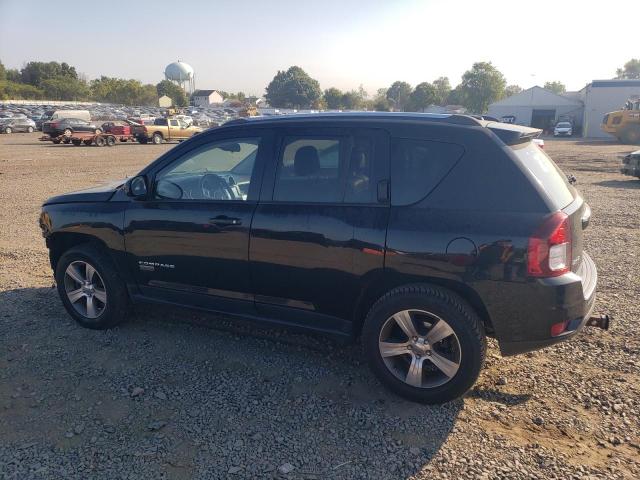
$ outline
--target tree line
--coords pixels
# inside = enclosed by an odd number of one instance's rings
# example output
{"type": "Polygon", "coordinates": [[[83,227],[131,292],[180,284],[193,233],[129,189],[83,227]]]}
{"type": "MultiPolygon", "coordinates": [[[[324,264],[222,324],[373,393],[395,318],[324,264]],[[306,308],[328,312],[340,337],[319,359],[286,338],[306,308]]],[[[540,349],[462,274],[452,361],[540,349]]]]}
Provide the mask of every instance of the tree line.
{"type": "MultiPolygon", "coordinates": [[[[463,74],[461,83],[453,89],[447,77],[439,77],[431,82],[422,82],[413,87],[408,82],[396,81],[387,88],[380,88],[371,98],[362,86],[355,90],[345,91],[332,87],[322,91],[318,81],[312,78],[300,67],[294,65],[285,71],[279,71],[266,89],[266,99],[273,107],[288,108],[305,108],[339,110],[411,111],[421,112],[432,106],[460,105],[473,113],[485,113],[490,103],[521,92],[522,88],[517,85],[507,85],[504,75],[489,62],[477,62],[463,74]]],[[[559,81],[545,82],[544,88],[563,94],[566,87],[559,81]]]]}
{"type": "MultiPolygon", "coordinates": [[[[397,81],[388,87],[380,89],[371,97],[362,86],[355,90],[343,91],[334,87],[322,90],[318,81],[309,76],[301,67],[293,66],[284,71],[278,71],[266,89],[266,98],[271,106],[281,108],[307,108],[340,110],[423,111],[431,106],[461,105],[472,113],[485,113],[490,103],[523,91],[519,85],[508,85],[504,76],[491,62],[477,62],[463,74],[461,82],[456,87],[452,87],[447,77],[439,77],[431,82],[425,81],[413,86],[403,81],[397,81]]],[[[165,79],[155,85],[143,83],[134,79],[125,79],[105,76],[89,81],[77,72],[75,68],[64,62],[40,62],[30,61],[21,69],[6,69],[0,61],[0,99],[32,99],[90,101],[131,105],[157,105],[158,97],[168,95],[176,106],[186,106],[189,100],[181,87],[165,79]]],[[[616,79],[640,79],[640,59],[632,59],[616,71],[616,79]]],[[[544,83],[544,88],[559,94],[565,92],[565,86],[559,80],[544,83]]],[[[223,97],[243,102],[247,98],[243,92],[231,93],[220,91],[223,97]]]]}
{"type": "Polygon", "coordinates": [[[181,106],[186,106],[188,101],[184,91],[177,85],[167,80],[163,80],[156,85],[143,83],[134,79],[126,79],[103,76],[90,81],[78,74],[75,68],[63,62],[27,62],[22,69],[6,69],[0,61],[0,99],[8,99],[78,101],[91,101],[129,105],[157,105],[159,96],[166,95],[172,98],[174,105],[181,106]]]}

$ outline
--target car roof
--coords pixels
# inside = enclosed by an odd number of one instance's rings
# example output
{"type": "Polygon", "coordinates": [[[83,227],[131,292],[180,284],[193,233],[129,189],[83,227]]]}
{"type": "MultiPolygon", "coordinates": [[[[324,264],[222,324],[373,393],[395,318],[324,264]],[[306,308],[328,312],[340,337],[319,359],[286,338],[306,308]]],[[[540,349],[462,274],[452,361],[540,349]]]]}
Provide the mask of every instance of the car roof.
{"type": "Polygon", "coordinates": [[[479,119],[469,115],[451,114],[438,114],[403,112],[346,112],[338,113],[289,114],[289,115],[257,117],[247,117],[235,119],[225,123],[220,128],[239,126],[257,126],[298,125],[337,122],[364,122],[368,121],[377,122],[424,124],[436,123],[461,126],[487,128],[493,132],[507,145],[513,145],[527,141],[538,136],[543,130],[523,126],[488,120],[479,119]]]}

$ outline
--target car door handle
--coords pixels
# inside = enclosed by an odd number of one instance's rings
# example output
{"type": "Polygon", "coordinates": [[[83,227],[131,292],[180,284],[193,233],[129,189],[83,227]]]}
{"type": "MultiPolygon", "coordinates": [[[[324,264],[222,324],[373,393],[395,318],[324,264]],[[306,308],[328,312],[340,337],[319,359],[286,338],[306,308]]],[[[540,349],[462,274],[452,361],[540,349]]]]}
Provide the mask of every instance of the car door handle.
{"type": "Polygon", "coordinates": [[[237,218],[228,217],[223,215],[214,217],[209,220],[209,223],[215,225],[220,226],[241,225],[241,219],[237,218]]]}

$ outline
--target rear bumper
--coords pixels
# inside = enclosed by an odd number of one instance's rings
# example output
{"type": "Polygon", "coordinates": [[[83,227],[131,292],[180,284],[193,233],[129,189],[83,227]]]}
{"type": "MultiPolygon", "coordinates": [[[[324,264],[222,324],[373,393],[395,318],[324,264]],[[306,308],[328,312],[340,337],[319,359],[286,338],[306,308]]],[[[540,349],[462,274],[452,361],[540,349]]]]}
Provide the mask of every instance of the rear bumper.
{"type": "Polygon", "coordinates": [[[597,284],[597,270],[595,264],[585,251],[579,269],[556,278],[540,279],[528,285],[533,291],[521,305],[527,310],[523,312],[526,316],[514,325],[510,325],[496,330],[502,356],[514,355],[546,347],[573,337],[584,327],[594,310],[597,284]],[[566,326],[563,332],[555,337],[551,335],[551,325],[566,322],[566,326]]]}

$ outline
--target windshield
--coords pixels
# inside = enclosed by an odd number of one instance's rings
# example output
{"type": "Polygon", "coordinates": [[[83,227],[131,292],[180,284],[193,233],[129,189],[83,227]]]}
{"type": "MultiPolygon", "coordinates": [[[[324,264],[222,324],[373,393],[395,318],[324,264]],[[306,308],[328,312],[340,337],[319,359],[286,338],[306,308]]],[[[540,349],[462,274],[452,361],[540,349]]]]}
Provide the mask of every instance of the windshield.
{"type": "Polygon", "coordinates": [[[559,210],[564,208],[572,202],[574,197],[566,176],[549,156],[540,148],[532,142],[527,142],[526,144],[516,146],[512,149],[537,182],[547,194],[549,198],[554,204],[555,208],[559,210]]]}
{"type": "Polygon", "coordinates": [[[571,124],[567,122],[560,122],[562,123],[558,123],[556,127],[561,128],[570,128],[571,126],[571,124]]]}

